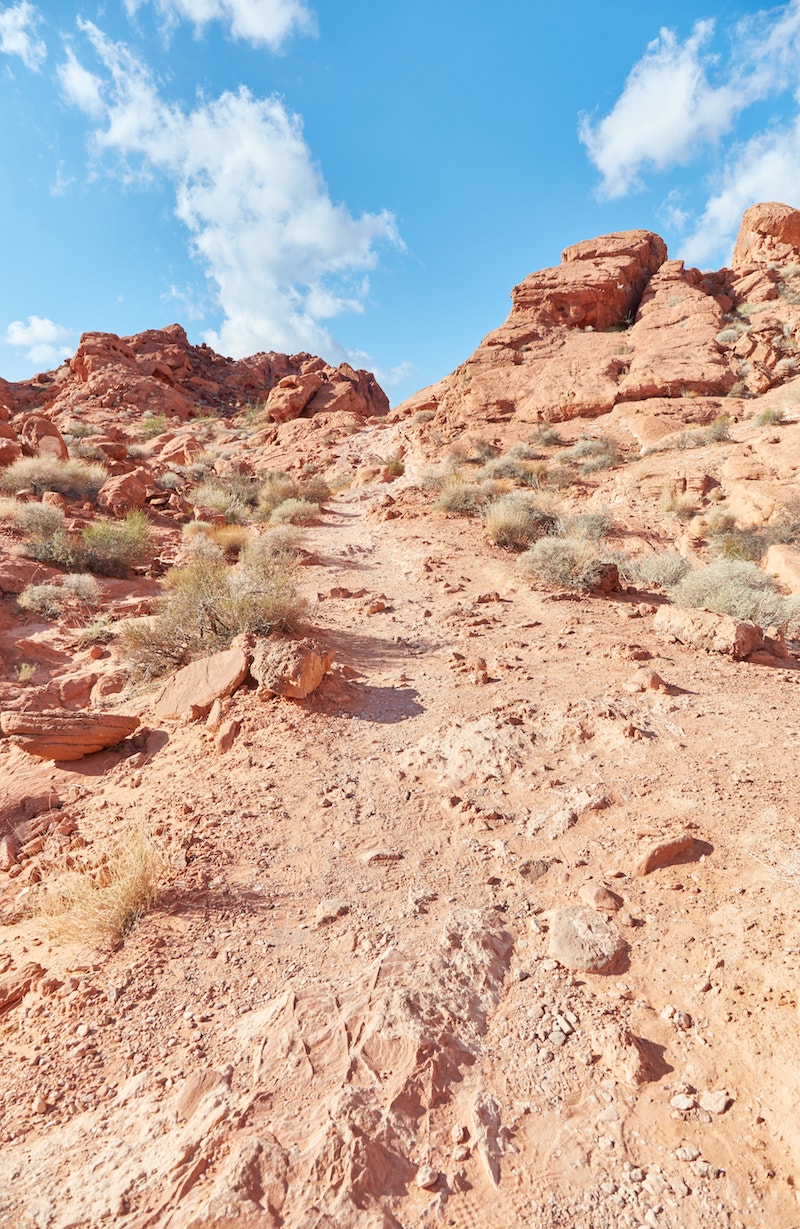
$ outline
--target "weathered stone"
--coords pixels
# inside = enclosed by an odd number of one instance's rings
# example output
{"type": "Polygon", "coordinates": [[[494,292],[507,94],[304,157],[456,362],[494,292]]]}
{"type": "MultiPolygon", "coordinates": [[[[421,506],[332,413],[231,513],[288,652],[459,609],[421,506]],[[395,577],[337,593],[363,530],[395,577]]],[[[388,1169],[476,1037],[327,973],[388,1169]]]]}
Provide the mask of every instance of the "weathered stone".
{"type": "Polygon", "coordinates": [[[253,677],[268,693],[293,699],[304,699],[316,690],[333,661],[333,653],[313,639],[291,640],[272,640],[260,639],[254,649],[250,670],[253,677]]]}
{"type": "Polygon", "coordinates": [[[578,893],[579,897],[592,908],[600,912],[611,914],[616,913],[621,908],[623,903],[622,898],[602,884],[590,882],[581,886],[578,893]]]}
{"type": "Polygon", "coordinates": [[[627,951],[627,943],[612,924],[600,918],[594,910],[581,906],[570,906],[553,911],[551,916],[548,949],[550,957],[572,971],[595,972],[610,972],[619,967],[627,951]]]}
{"type": "Polygon", "coordinates": [[[28,455],[53,458],[59,460],[66,460],[69,456],[67,447],[57,427],[49,419],[37,414],[30,414],[25,418],[19,431],[19,439],[23,449],[28,455]]]}
{"type": "Polygon", "coordinates": [[[0,978],[0,1014],[19,1002],[30,989],[44,974],[45,969],[36,962],[28,962],[19,968],[8,973],[0,978]]]}
{"type": "Polygon", "coordinates": [[[197,716],[206,716],[215,700],[231,695],[243,682],[248,672],[248,656],[239,648],[232,648],[191,663],[177,672],[161,688],[154,701],[154,708],[157,716],[163,719],[178,720],[188,710],[194,710],[197,716]]]}
{"type": "Polygon", "coordinates": [[[770,546],[767,552],[764,564],[764,570],[775,578],[793,593],[800,593],[800,551],[795,547],[781,544],[770,546]]]}
{"type": "Polygon", "coordinates": [[[708,1112],[718,1115],[724,1114],[730,1107],[733,1103],[733,1098],[725,1091],[716,1091],[718,1092],[707,1091],[702,1094],[699,1101],[700,1108],[708,1112]]]}
{"type": "Polygon", "coordinates": [[[654,619],[655,632],[684,644],[709,651],[729,655],[737,659],[744,658],[753,651],[764,647],[763,630],[752,622],[735,619],[731,616],[698,609],[686,609],[666,604],[659,608],[654,619]]]}
{"type": "Polygon", "coordinates": [[[61,710],[35,714],[11,712],[0,713],[0,732],[12,742],[31,755],[54,761],[72,761],[116,745],[135,731],[139,724],[139,717],[118,714],[85,712],[69,714],[61,710]]]}
{"type": "Polygon", "coordinates": [[[7,872],[17,863],[17,842],[14,833],[6,833],[0,840],[0,871],[7,872]]]}
{"type": "Polygon", "coordinates": [[[751,269],[756,265],[766,265],[772,262],[782,262],[795,263],[800,257],[800,212],[787,205],[775,202],[764,202],[752,206],[744,213],[731,262],[733,270],[751,269]]]}
{"type": "Polygon", "coordinates": [[[100,489],[97,499],[98,505],[102,510],[108,512],[114,516],[120,516],[129,511],[143,507],[147,494],[147,487],[135,471],[127,474],[107,479],[100,489]]]}
{"type": "Polygon", "coordinates": [[[350,906],[348,902],[339,898],[331,898],[323,900],[319,903],[315,912],[315,919],[317,927],[329,924],[350,912],[350,906]]]}
{"type": "Polygon", "coordinates": [[[229,750],[232,746],[241,729],[241,723],[237,720],[231,718],[221,724],[215,739],[215,745],[218,751],[223,753],[229,750]]]}
{"type": "Polygon", "coordinates": [[[638,860],[630,873],[635,877],[642,877],[659,868],[670,864],[687,853],[694,847],[695,839],[689,834],[684,834],[671,840],[661,842],[653,846],[643,855],[638,860]]]}

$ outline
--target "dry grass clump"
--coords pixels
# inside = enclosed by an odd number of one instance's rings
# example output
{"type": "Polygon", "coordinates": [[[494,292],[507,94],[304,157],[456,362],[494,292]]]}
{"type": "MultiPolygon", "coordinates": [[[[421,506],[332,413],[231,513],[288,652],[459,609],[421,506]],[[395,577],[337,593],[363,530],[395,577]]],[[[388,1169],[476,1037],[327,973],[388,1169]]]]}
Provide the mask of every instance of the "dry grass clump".
{"type": "Polygon", "coordinates": [[[440,493],[435,505],[439,510],[463,516],[476,516],[483,510],[487,502],[495,492],[495,484],[473,484],[455,474],[451,474],[443,480],[439,489],[440,493]]]}
{"type": "Polygon", "coordinates": [[[131,930],[142,917],[156,906],[162,882],[167,870],[166,860],[142,825],[136,827],[114,841],[99,866],[89,871],[64,867],[47,876],[31,895],[30,904],[31,911],[47,919],[53,932],[57,935],[95,945],[104,941],[116,942],[131,930]]]}
{"type": "Polygon", "coordinates": [[[210,509],[224,516],[227,524],[242,524],[250,519],[259,499],[259,485],[254,477],[244,474],[206,476],[190,493],[189,498],[193,505],[210,509]]]}
{"type": "Polygon", "coordinates": [[[679,492],[669,487],[664,487],[661,491],[659,498],[659,506],[662,512],[674,516],[680,520],[689,520],[698,512],[697,498],[690,492],[679,492]]]}
{"type": "Polygon", "coordinates": [[[80,557],[82,564],[90,571],[109,576],[123,576],[132,569],[149,561],[153,552],[153,537],[149,519],[144,512],[135,510],[130,512],[121,520],[101,518],[87,525],[81,532],[80,557]]]}
{"type": "Polygon", "coordinates": [[[755,417],[754,421],[756,425],[760,426],[781,425],[785,420],[786,416],[783,408],[774,407],[765,409],[755,417]]]}
{"type": "Polygon", "coordinates": [[[509,479],[520,485],[537,488],[540,484],[541,479],[547,468],[546,462],[539,459],[535,460],[523,457],[512,449],[506,455],[492,459],[485,463],[481,471],[482,477],[489,480],[509,479]]]}
{"type": "Polygon", "coordinates": [[[237,564],[227,565],[219,548],[199,538],[186,565],[167,574],[168,595],[160,612],[152,619],[127,625],[118,636],[119,651],[135,678],[146,679],[157,677],[188,663],[193,658],[228,647],[236,635],[246,632],[265,637],[276,631],[295,632],[306,610],[295,584],[295,562],[286,549],[278,550],[265,539],[246,542],[237,564]]]}
{"type": "Polygon", "coordinates": [[[596,588],[600,581],[605,566],[611,561],[598,552],[597,541],[579,537],[547,536],[539,539],[520,557],[519,567],[535,584],[549,588],[564,588],[578,590],[590,590],[596,588]]]}
{"type": "Polygon", "coordinates": [[[40,615],[49,620],[56,619],[69,611],[84,616],[94,611],[100,603],[101,597],[100,587],[94,577],[88,574],[80,573],[64,577],[60,581],[29,585],[18,595],[17,602],[21,609],[40,615]]]}
{"type": "Polygon", "coordinates": [[[558,453],[556,458],[559,462],[577,464],[580,475],[586,476],[603,469],[612,468],[620,463],[622,459],[620,451],[615,442],[606,438],[584,438],[579,440],[569,448],[565,449],[558,453]]]}
{"type": "Polygon", "coordinates": [[[281,502],[271,513],[270,522],[278,524],[294,524],[301,525],[314,523],[319,514],[319,505],[314,502],[300,498],[289,498],[281,502]]]}
{"type": "Polygon", "coordinates": [[[751,562],[722,559],[686,574],[672,590],[671,597],[676,604],[685,607],[700,608],[746,620],[751,620],[763,627],[789,624],[796,626],[800,620],[800,596],[786,597],[780,592],[776,583],[751,562]]]}
{"type": "Polygon", "coordinates": [[[511,550],[523,550],[536,539],[552,531],[556,525],[556,518],[551,512],[541,506],[531,502],[527,502],[512,493],[496,500],[489,505],[485,513],[486,526],[491,540],[500,547],[511,550]]]}
{"type": "Polygon", "coordinates": [[[23,457],[14,462],[0,474],[0,489],[9,492],[14,492],[29,489],[39,494],[53,490],[68,499],[94,500],[108,475],[105,467],[98,462],[87,462],[76,459],[60,460],[42,457],[28,458],[23,457]]]}
{"type": "Polygon", "coordinates": [[[640,559],[629,561],[626,567],[626,571],[634,583],[644,586],[655,585],[664,589],[670,589],[679,583],[691,569],[689,562],[675,550],[666,550],[652,554],[640,559]]]}

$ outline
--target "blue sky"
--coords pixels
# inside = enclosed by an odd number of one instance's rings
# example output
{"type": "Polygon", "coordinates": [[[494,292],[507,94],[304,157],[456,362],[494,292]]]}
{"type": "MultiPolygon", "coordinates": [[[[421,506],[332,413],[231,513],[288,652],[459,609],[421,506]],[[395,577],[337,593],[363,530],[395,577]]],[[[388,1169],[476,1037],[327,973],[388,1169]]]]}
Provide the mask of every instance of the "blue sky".
{"type": "Polygon", "coordinates": [[[191,339],[237,357],[263,349],[314,352],[374,369],[394,402],[451,371],[507,315],[510,288],[535,268],[557,263],[563,246],[608,231],[645,227],[663,234],[672,254],[705,268],[726,263],[743,209],[756,200],[777,199],[800,207],[800,0],[766,9],[754,4],[574,0],[568,7],[531,0],[407,0],[400,6],[365,0],[78,0],[0,2],[0,229],[0,376],[16,380],[56,365],[90,329],[127,334],[180,320],[191,339]]]}

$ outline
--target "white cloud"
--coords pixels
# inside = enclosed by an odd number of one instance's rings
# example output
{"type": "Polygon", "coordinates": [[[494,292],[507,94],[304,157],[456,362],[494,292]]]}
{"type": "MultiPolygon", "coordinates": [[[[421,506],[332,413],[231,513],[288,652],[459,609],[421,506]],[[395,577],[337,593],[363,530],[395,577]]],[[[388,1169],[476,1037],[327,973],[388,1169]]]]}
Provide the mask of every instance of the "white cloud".
{"type": "Polygon", "coordinates": [[[740,147],[724,172],[720,187],[707,203],[703,214],[679,254],[687,263],[706,266],[713,261],[728,259],[745,210],[755,202],[773,200],[800,207],[800,115],[790,125],[757,135],[740,147]]]}
{"type": "Polygon", "coordinates": [[[646,167],[661,170],[696,159],[709,144],[716,143],[732,131],[741,113],[753,103],[797,87],[800,82],[800,0],[793,0],[779,9],[759,11],[733,25],[729,31],[730,51],[726,60],[711,54],[710,46],[715,27],[712,20],[699,20],[683,44],[670,29],[663,29],[629,74],[623,91],[609,114],[596,123],[584,115],[579,123],[579,135],[591,159],[601,173],[600,196],[617,198],[642,185],[639,176],[646,167]],[[719,82],[712,85],[710,75],[719,82]]]}
{"type": "Polygon", "coordinates": [[[100,78],[86,69],[77,59],[72,49],[68,47],[66,51],[67,60],[57,68],[57,75],[65,100],[93,118],[99,118],[103,113],[102,82],[100,78]]]}
{"type": "Polygon", "coordinates": [[[337,349],[322,321],[348,311],[361,310],[370,286],[365,274],[376,265],[378,243],[400,243],[394,218],[388,211],[352,216],[345,205],[333,201],[303,135],[301,120],[276,98],[256,99],[245,87],[200,104],[188,113],[161,98],[147,70],[124,45],[111,42],[92,23],[81,23],[110,78],[104,88],[104,123],[93,132],[92,147],[96,156],[114,155],[119,159],[114,172],[129,180],[137,176],[165,175],[175,186],[176,214],[190,232],[193,250],[215,287],[224,318],[220,329],[205,336],[210,345],[236,356],[269,349],[331,353],[337,349]]]}
{"type": "Polygon", "coordinates": [[[29,69],[39,71],[46,58],[47,52],[45,43],[38,37],[37,30],[41,19],[36,7],[26,0],[0,10],[0,52],[10,55],[18,55],[29,69]]]}
{"type": "MultiPolygon", "coordinates": [[[[234,38],[245,40],[257,46],[264,45],[276,52],[293,32],[309,33],[314,30],[314,17],[302,0],[152,0],[170,28],[182,19],[191,21],[199,33],[211,21],[219,21],[228,25],[234,38]]],[[[126,0],[126,9],[132,14],[147,0],[126,0]]]]}
{"type": "Polygon", "coordinates": [[[601,195],[612,198],[621,196],[638,185],[638,173],[643,164],[650,163],[658,169],[689,160],[697,151],[698,143],[717,139],[728,130],[743,101],[731,84],[713,88],[707,79],[703,53],[713,33],[713,22],[699,21],[685,44],[680,44],[671,30],[663,29],[631,71],[622,94],[609,114],[594,126],[587,116],[581,119],[579,134],[592,160],[602,174],[601,195]]]}
{"type": "Polygon", "coordinates": [[[44,367],[58,362],[69,355],[72,348],[63,344],[71,335],[71,331],[47,318],[31,315],[26,324],[21,321],[13,321],[8,325],[3,340],[6,344],[25,351],[26,358],[33,364],[44,367]]]}

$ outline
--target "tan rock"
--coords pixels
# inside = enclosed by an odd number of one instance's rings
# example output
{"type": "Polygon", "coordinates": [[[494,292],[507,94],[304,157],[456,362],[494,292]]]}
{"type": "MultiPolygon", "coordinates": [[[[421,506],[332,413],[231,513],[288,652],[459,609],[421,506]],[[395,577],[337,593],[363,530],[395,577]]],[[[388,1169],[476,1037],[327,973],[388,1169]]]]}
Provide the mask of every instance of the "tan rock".
{"type": "Polygon", "coordinates": [[[131,510],[140,508],[144,505],[147,494],[147,486],[135,472],[107,479],[98,493],[97,501],[100,508],[114,516],[120,516],[131,510]]]}
{"type": "Polygon", "coordinates": [[[34,962],[28,962],[0,978],[0,1013],[4,1012],[18,1003],[36,982],[44,975],[45,971],[42,966],[34,962]]]}
{"type": "Polygon", "coordinates": [[[222,723],[216,735],[215,741],[215,745],[218,751],[223,753],[229,750],[232,746],[241,729],[241,723],[237,720],[231,718],[222,723]]]}
{"type": "Polygon", "coordinates": [[[613,971],[619,967],[627,951],[627,943],[612,924],[599,918],[595,910],[581,906],[569,906],[554,911],[551,916],[548,943],[548,955],[570,970],[596,973],[613,971]]]}
{"type": "Polygon", "coordinates": [[[581,899],[592,908],[600,912],[610,914],[617,913],[623,904],[622,898],[601,883],[588,882],[580,887],[578,894],[581,899]]]}
{"type": "Polygon", "coordinates": [[[333,662],[333,654],[317,641],[311,639],[293,640],[261,640],[256,643],[250,668],[252,676],[269,693],[291,699],[303,699],[316,690],[333,662]]]}
{"type": "Polygon", "coordinates": [[[752,622],[737,620],[730,616],[702,610],[682,608],[666,604],[659,608],[654,619],[654,629],[659,634],[684,644],[741,659],[755,650],[763,648],[764,638],[762,629],[752,622]]]}
{"type": "Polygon", "coordinates": [[[57,427],[49,419],[37,414],[30,414],[25,418],[19,431],[19,439],[25,454],[33,456],[48,457],[60,460],[66,460],[69,456],[67,447],[57,427]]]}
{"type": "Polygon", "coordinates": [[[660,842],[650,847],[636,862],[631,871],[632,877],[642,877],[650,873],[654,870],[670,864],[692,850],[696,839],[690,834],[685,833],[670,840],[660,842]]]}
{"type": "Polygon", "coordinates": [[[303,375],[287,376],[280,380],[268,397],[265,408],[269,418],[276,422],[281,423],[300,416],[313,396],[323,385],[325,378],[323,373],[316,371],[303,375]]]}
{"type": "Polygon", "coordinates": [[[764,564],[764,569],[768,574],[773,576],[792,593],[800,593],[800,552],[797,548],[786,545],[777,544],[770,547],[767,552],[764,564]]]}
{"type": "Polygon", "coordinates": [[[800,259],[800,212],[787,205],[775,202],[755,204],[744,213],[731,262],[733,270],[750,269],[756,265],[778,262],[792,263],[800,259]]]}
{"type": "Polygon", "coordinates": [[[29,754],[53,761],[72,761],[116,745],[135,731],[139,724],[139,717],[119,714],[83,712],[72,714],[60,710],[38,713],[7,712],[0,714],[0,732],[13,743],[29,754]]]}
{"type": "Polygon", "coordinates": [[[157,716],[163,719],[178,720],[188,710],[194,710],[198,716],[207,714],[215,700],[231,695],[241,684],[247,676],[249,663],[247,655],[239,648],[232,648],[191,663],[177,672],[162,687],[155,698],[154,706],[157,716]]]}

